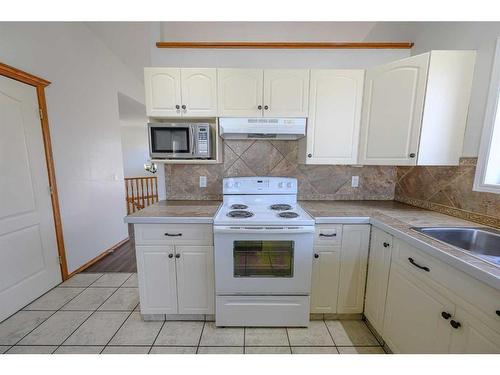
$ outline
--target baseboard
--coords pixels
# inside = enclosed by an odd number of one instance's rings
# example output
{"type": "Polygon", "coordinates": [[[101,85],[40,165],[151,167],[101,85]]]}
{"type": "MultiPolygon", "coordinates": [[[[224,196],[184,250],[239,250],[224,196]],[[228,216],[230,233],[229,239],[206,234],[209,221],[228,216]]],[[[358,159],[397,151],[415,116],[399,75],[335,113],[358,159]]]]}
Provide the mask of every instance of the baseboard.
{"type": "Polygon", "coordinates": [[[113,252],[118,248],[124,244],[129,241],[129,237],[128,237],[123,240],[110,247],[100,254],[84,264],[80,267],[68,275],[68,279],[69,278],[83,271],[91,266],[106,256],[113,252]]]}

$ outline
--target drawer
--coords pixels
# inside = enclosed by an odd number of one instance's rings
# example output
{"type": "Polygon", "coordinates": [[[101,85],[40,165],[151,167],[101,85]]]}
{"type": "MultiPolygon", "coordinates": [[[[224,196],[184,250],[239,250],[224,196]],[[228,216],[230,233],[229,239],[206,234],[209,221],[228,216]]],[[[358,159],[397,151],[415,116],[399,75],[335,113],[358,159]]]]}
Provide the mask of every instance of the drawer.
{"type": "Polygon", "coordinates": [[[442,288],[449,293],[451,292],[455,298],[452,297],[455,303],[464,306],[468,304],[475,309],[481,310],[487,318],[497,322],[495,329],[500,331],[500,316],[496,314],[500,307],[500,291],[496,290],[459,270],[399,239],[394,239],[394,244],[392,256],[393,260],[401,265],[409,272],[417,276],[423,281],[442,288]],[[418,268],[425,267],[426,269],[418,268]]]}
{"type": "Polygon", "coordinates": [[[315,229],[315,233],[314,246],[327,246],[341,244],[342,234],[342,225],[332,225],[326,224],[322,225],[316,225],[315,229]]]}
{"type": "Polygon", "coordinates": [[[208,224],[135,224],[134,228],[135,234],[135,240],[136,244],[141,245],[181,244],[206,245],[213,246],[213,226],[208,224]]]}

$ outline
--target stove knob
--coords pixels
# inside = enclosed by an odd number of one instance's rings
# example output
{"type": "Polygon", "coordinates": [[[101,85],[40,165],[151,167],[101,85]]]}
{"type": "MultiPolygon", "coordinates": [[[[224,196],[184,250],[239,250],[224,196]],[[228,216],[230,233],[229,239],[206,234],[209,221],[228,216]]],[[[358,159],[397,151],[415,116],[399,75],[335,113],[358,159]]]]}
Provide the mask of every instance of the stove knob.
{"type": "Polygon", "coordinates": [[[234,185],[235,188],[239,188],[240,186],[240,182],[235,182],[234,185]]]}
{"type": "Polygon", "coordinates": [[[287,188],[292,188],[292,183],[290,182],[287,183],[287,188]]]}
{"type": "Polygon", "coordinates": [[[226,182],[225,186],[228,188],[232,188],[233,184],[230,182],[226,182]]]}
{"type": "Polygon", "coordinates": [[[283,188],[284,187],[284,183],[282,182],[281,181],[278,185],[279,188],[283,188]]]}

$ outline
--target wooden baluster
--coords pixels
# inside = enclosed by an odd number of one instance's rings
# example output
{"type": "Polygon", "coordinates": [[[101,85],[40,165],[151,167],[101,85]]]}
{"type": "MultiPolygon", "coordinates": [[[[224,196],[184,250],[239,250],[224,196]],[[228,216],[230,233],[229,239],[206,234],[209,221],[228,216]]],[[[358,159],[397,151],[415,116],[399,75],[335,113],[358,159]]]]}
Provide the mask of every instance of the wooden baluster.
{"type": "Polygon", "coordinates": [[[159,178],[155,177],[155,202],[158,202],[159,198],[158,197],[158,187],[157,183],[158,179],[159,178]]]}
{"type": "Polygon", "coordinates": [[[130,214],[129,201],[129,195],[128,182],[125,178],[126,197],[127,213],[128,214],[130,214]]]}

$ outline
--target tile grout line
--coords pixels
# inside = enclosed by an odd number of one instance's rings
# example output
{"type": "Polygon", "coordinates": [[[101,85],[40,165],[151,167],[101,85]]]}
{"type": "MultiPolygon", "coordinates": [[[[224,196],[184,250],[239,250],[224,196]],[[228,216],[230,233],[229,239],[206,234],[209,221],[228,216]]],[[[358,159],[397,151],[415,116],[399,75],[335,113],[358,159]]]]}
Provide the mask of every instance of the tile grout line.
{"type": "Polygon", "coordinates": [[[140,303],[137,303],[124,320],[115,332],[104,346],[100,353],[100,354],[103,353],[106,348],[110,343],[114,337],[115,337],[118,332],[123,326],[125,323],[130,317],[132,315],[139,304],[140,303]]]}
{"type": "Polygon", "coordinates": [[[198,343],[195,354],[199,354],[199,349],[201,342],[204,330],[206,323],[206,321],[204,321],[202,328],[202,329],[199,340],[198,339],[198,343]]]}
{"type": "MultiPolygon", "coordinates": [[[[88,286],[83,288],[83,290],[68,301],[62,305],[59,309],[56,310],[51,314],[48,317],[35,327],[26,334],[8,349],[9,352],[14,346],[16,346],[25,338],[49,319],[62,309],[63,307],[90,287],[90,285],[88,286]]],[[[50,290],[52,290],[59,287],[63,283],[59,284],[55,287],[50,290]]],[[[94,282],[100,279],[103,275],[102,273],[94,282]]],[[[13,316],[14,315],[23,310],[19,310],[19,311],[12,315],[13,316]]],[[[52,311],[50,310],[42,310],[45,311],[52,311]]],[[[30,304],[34,302],[33,300],[30,304]]],[[[27,304],[25,307],[28,306],[27,304]]],[[[58,348],[54,349],[57,350],[58,348]]],[[[28,311],[30,310],[25,310],[28,311]]]]}
{"type": "Polygon", "coordinates": [[[246,327],[243,327],[243,354],[246,354],[246,327]]]}
{"type": "Polygon", "coordinates": [[[290,349],[290,353],[293,354],[291,343],[289,336],[288,328],[286,327],[285,326],[286,336],[287,334],[288,345],[290,349]]]}
{"type": "Polygon", "coordinates": [[[160,328],[153,341],[147,354],[150,354],[152,349],[153,349],[155,342],[156,344],[157,338],[158,338],[166,323],[166,317],[165,320],[164,319],[160,328]]]}
{"type": "Polygon", "coordinates": [[[330,336],[333,342],[335,349],[336,350],[339,355],[340,353],[338,349],[337,350],[337,345],[334,339],[332,334],[329,329],[327,324],[326,323],[326,322],[323,318],[323,323],[324,323],[328,333],[329,333],[330,336]]]}

